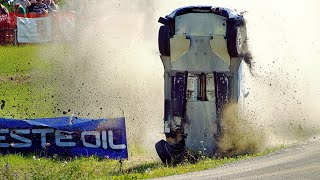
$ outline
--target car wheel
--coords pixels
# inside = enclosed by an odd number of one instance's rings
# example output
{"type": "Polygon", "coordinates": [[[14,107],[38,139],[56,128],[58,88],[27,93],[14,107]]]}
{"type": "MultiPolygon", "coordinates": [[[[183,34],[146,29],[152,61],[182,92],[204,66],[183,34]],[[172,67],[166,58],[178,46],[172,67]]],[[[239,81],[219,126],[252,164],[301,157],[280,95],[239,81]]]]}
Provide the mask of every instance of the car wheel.
{"type": "Polygon", "coordinates": [[[165,140],[160,140],[162,141],[157,142],[155,145],[156,150],[158,155],[163,163],[169,165],[172,163],[172,150],[170,146],[165,140]]]}
{"type": "Polygon", "coordinates": [[[239,57],[244,55],[248,52],[247,41],[247,36],[246,27],[242,25],[237,27],[236,27],[233,33],[232,32],[232,37],[230,37],[229,48],[229,53],[231,57],[239,57]]]}
{"type": "Polygon", "coordinates": [[[237,29],[237,49],[239,56],[243,56],[248,53],[247,38],[247,34],[246,27],[244,26],[239,26],[237,29]]]}
{"type": "Polygon", "coordinates": [[[170,56],[170,36],[171,38],[170,32],[170,28],[167,26],[161,26],[159,30],[158,41],[159,50],[161,55],[168,56],[170,56]]]}

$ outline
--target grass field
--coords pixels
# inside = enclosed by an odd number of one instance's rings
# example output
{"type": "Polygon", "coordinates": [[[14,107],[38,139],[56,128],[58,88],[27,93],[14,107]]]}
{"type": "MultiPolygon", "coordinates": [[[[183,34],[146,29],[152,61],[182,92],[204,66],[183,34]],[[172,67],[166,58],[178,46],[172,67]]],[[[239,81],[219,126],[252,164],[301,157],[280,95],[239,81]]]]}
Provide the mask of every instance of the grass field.
{"type": "MultiPolygon", "coordinates": [[[[150,161],[146,161],[143,154],[143,151],[136,148],[129,148],[129,154],[132,154],[131,159],[124,161],[120,169],[120,162],[116,160],[104,160],[93,157],[86,157],[67,159],[62,159],[59,157],[52,157],[48,158],[35,155],[23,155],[19,154],[11,155],[0,155],[0,178],[3,179],[140,179],[166,176],[213,168],[227,163],[262,155],[269,153],[275,150],[270,150],[260,154],[240,156],[235,158],[214,159],[206,158],[195,164],[184,163],[175,167],[168,167],[159,162],[150,161]]],[[[37,55],[37,51],[40,47],[42,52],[48,50],[50,45],[40,46],[33,45],[17,47],[0,47],[0,117],[11,118],[30,118],[62,116],[56,112],[55,107],[59,100],[55,96],[59,91],[50,85],[45,79],[54,72],[54,68],[45,57],[37,55]]]]}
{"type": "Polygon", "coordinates": [[[46,84],[45,77],[51,74],[52,68],[48,65],[48,61],[42,58],[38,58],[36,53],[40,46],[23,46],[21,47],[0,47],[0,100],[1,102],[0,117],[13,118],[25,118],[48,117],[54,116],[54,106],[55,102],[54,97],[54,91],[50,84],[46,84]]]}

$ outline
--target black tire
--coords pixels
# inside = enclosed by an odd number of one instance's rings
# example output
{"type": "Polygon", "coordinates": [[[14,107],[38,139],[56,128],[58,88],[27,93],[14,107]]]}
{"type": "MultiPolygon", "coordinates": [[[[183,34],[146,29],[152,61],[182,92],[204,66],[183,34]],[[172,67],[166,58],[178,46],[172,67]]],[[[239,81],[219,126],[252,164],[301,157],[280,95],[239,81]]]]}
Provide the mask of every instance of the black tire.
{"type": "Polygon", "coordinates": [[[170,32],[170,28],[167,26],[161,26],[159,30],[158,39],[158,44],[159,50],[161,55],[168,56],[170,56],[170,36],[171,38],[170,32]]]}
{"type": "Polygon", "coordinates": [[[170,146],[165,140],[160,140],[162,141],[157,142],[155,145],[156,150],[158,155],[163,163],[166,165],[171,165],[172,163],[173,158],[172,157],[172,150],[170,146]]]}
{"type": "Polygon", "coordinates": [[[238,30],[237,35],[237,49],[239,56],[240,56],[244,57],[243,56],[248,53],[247,34],[246,26],[242,25],[243,26],[239,26],[237,32],[238,30]]]}

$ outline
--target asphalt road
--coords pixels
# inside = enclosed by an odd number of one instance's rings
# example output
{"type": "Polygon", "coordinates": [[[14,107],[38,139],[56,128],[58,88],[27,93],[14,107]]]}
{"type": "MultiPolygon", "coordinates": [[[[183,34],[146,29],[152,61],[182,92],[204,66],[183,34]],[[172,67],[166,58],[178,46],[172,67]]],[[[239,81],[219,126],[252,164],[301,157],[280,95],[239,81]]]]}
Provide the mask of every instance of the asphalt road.
{"type": "Polygon", "coordinates": [[[161,179],[183,180],[188,179],[194,179],[198,180],[203,179],[223,179],[227,180],[232,179],[288,179],[311,179],[320,180],[320,138],[318,137],[303,143],[297,144],[285,149],[283,149],[265,156],[247,160],[241,161],[234,163],[227,164],[215,169],[197,172],[190,173],[162,178],[161,179]]]}

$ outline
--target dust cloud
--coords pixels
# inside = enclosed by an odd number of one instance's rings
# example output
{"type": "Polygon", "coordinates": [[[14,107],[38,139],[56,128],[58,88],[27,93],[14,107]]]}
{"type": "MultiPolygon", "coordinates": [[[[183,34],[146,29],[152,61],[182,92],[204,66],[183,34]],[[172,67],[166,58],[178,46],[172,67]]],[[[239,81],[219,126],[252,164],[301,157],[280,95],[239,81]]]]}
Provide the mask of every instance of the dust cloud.
{"type": "MultiPolygon", "coordinates": [[[[163,137],[163,69],[157,46],[157,37],[159,25],[158,17],[167,15],[178,7],[192,5],[211,5],[224,6],[236,9],[240,12],[246,11],[244,15],[247,20],[249,43],[254,58],[251,74],[246,66],[243,65],[245,85],[241,91],[250,92],[243,104],[246,123],[255,128],[263,128],[263,143],[258,143],[254,146],[264,144],[268,146],[294,142],[311,136],[319,131],[320,127],[318,121],[320,114],[320,84],[318,80],[320,63],[320,26],[317,22],[319,2],[315,0],[303,1],[282,1],[254,2],[247,0],[221,0],[211,1],[205,0],[181,1],[164,0],[160,1],[130,0],[86,1],[76,1],[76,29],[72,36],[73,41],[66,43],[56,42],[52,47],[52,51],[45,54],[53,57],[53,61],[57,69],[51,78],[51,82],[57,88],[60,101],[56,106],[57,111],[82,117],[98,118],[103,117],[116,117],[126,115],[129,144],[137,144],[153,156],[155,156],[154,144],[163,137]],[[83,3],[88,7],[80,8],[83,3]],[[83,12],[77,11],[83,9],[83,12]]],[[[241,136],[246,134],[239,129],[241,136]]]]}
{"type": "MultiPolygon", "coordinates": [[[[141,1],[115,0],[111,1],[92,1],[88,4],[84,1],[78,2],[76,12],[76,28],[74,33],[69,35],[74,39],[69,43],[61,42],[56,42],[52,47],[51,53],[56,69],[51,79],[57,90],[60,102],[56,105],[57,113],[91,118],[116,117],[126,116],[127,133],[129,144],[129,156],[143,152],[151,157],[157,157],[154,148],[154,144],[163,137],[163,70],[157,47],[157,17],[153,14],[154,8],[152,3],[141,1]],[[78,8],[81,3],[86,7],[78,8]],[[86,9],[81,13],[80,9],[86,9]],[[62,48],[64,53],[60,54],[62,48]]],[[[72,4],[67,8],[72,9],[72,4]]]]}
{"type": "Polygon", "coordinates": [[[282,144],[288,144],[311,137],[320,132],[320,127],[318,123],[320,114],[320,107],[317,105],[320,101],[320,83],[317,79],[320,73],[317,69],[320,65],[319,59],[320,57],[320,35],[316,32],[320,32],[320,26],[314,23],[314,18],[320,15],[316,8],[320,3],[316,1],[304,1],[302,5],[299,1],[286,1],[284,2],[270,1],[264,4],[253,3],[248,7],[246,15],[247,19],[249,43],[254,57],[254,62],[252,74],[245,72],[245,86],[242,90],[248,92],[249,96],[245,100],[244,106],[246,118],[257,127],[263,128],[266,135],[266,143],[267,147],[282,144]]]}
{"type": "Polygon", "coordinates": [[[237,103],[230,103],[224,108],[223,115],[223,125],[221,129],[221,137],[219,138],[218,149],[217,153],[218,157],[233,157],[239,155],[249,154],[257,152],[264,150],[265,144],[265,134],[261,132],[261,128],[259,129],[255,126],[254,126],[243,117],[239,116],[240,115],[239,108],[237,103]]]}

